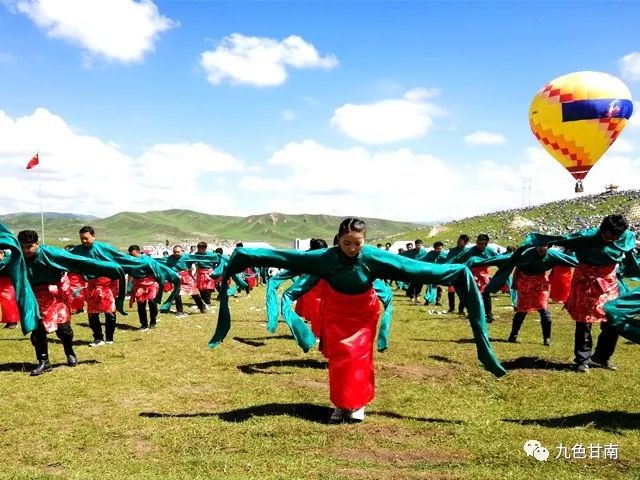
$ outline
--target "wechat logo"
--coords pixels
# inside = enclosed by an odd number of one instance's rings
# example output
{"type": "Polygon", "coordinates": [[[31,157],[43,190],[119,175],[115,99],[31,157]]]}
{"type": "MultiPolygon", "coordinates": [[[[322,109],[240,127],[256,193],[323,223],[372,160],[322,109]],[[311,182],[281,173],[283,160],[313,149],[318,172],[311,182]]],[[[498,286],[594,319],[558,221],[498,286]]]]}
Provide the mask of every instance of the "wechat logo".
{"type": "Polygon", "coordinates": [[[539,441],[535,440],[527,440],[524,444],[523,448],[527,456],[533,456],[536,460],[541,461],[546,461],[549,456],[549,451],[545,448],[542,445],[539,441]]]}

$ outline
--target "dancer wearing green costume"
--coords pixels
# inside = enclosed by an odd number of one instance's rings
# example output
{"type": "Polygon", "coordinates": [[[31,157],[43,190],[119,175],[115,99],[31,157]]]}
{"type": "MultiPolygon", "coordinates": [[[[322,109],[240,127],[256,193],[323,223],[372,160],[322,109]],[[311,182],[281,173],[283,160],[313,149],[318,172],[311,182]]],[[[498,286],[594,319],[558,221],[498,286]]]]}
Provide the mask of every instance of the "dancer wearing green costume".
{"type": "MultiPolygon", "coordinates": [[[[458,238],[456,246],[449,249],[445,258],[445,263],[450,263],[451,259],[456,257],[462,253],[466,248],[469,241],[469,237],[465,234],[461,234],[458,238]]],[[[453,313],[455,310],[455,288],[452,286],[448,286],[448,304],[449,308],[447,313],[453,313]]],[[[461,300],[459,303],[458,312],[459,316],[464,314],[464,305],[461,300]]]]}
{"type": "Polygon", "coordinates": [[[477,286],[482,296],[487,323],[491,323],[494,319],[492,309],[492,304],[490,294],[484,290],[490,279],[488,265],[483,265],[471,266],[472,263],[484,260],[488,260],[498,256],[498,252],[489,246],[488,248],[489,238],[488,234],[481,234],[477,236],[476,243],[473,247],[463,250],[459,254],[448,259],[446,263],[456,263],[465,264],[470,267],[472,273],[477,286]]]}
{"type": "MultiPolygon", "coordinates": [[[[349,218],[341,223],[339,231],[339,246],[322,250],[301,252],[292,250],[236,249],[228,265],[225,278],[250,266],[273,266],[320,277],[322,281],[322,339],[323,351],[329,360],[330,397],[336,408],[333,416],[357,421],[364,419],[364,407],[374,397],[372,353],[375,329],[379,316],[379,303],[372,285],[375,280],[388,278],[421,283],[453,284],[468,304],[470,321],[480,361],[497,377],[506,373],[493,353],[488,337],[483,308],[479,293],[468,268],[463,265],[435,265],[404,258],[370,246],[364,246],[366,226],[361,220],[349,218]]],[[[223,284],[218,322],[209,346],[214,348],[223,341],[230,328],[230,314],[225,284],[223,284]]]]}
{"type": "Polygon", "coordinates": [[[41,317],[35,296],[29,284],[26,267],[22,253],[21,247],[16,237],[0,222],[0,249],[9,250],[10,254],[5,257],[3,272],[8,274],[15,291],[15,295],[16,301],[20,315],[20,322],[23,334],[26,334],[35,331],[38,327],[41,317]]]}
{"type": "Polygon", "coordinates": [[[513,271],[513,280],[510,289],[518,291],[516,307],[512,323],[512,328],[508,341],[512,343],[517,342],[517,336],[526,316],[529,311],[538,311],[540,316],[543,340],[545,346],[550,346],[552,321],[548,306],[550,283],[546,272],[556,266],[576,267],[578,263],[576,258],[545,246],[530,248],[511,257],[494,275],[486,289],[490,293],[495,293],[511,278],[513,271]]]}
{"type": "MultiPolygon", "coordinates": [[[[444,263],[446,259],[446,255],[444,251],[444,244],[440,241],[436,241],[433,245],[433,249],[427,252],[422,261],[430,263],[444,263]]],[[[426,289],[424,297],[425,302],[424,305],[428,305],[433,302],[437,306],[441,305],[442,286],[430,284],[426,285],[426,289]]]]}

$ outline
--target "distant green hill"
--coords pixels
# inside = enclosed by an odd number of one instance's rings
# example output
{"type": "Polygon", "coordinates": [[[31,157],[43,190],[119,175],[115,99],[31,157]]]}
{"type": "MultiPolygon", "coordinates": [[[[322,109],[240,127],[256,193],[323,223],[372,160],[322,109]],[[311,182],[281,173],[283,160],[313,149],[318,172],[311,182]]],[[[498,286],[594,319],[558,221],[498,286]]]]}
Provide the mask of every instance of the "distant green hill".
{"type": "MultiPolygon", "coordinates": [[[[45,237],[46,243],[58,245],[77,242],[79,228],[87,224],[93,225],[99,239],[123,248],[133,243],[142,244],[163,243],[167,240],[172,244],[180,242],[195,242],[201,240],[211,243],[231,243],[239,241],[265,241],[275,246],[288,247],[295,238],[307,238],[311,237],[324,238],[329,244],[337,232],[337,228],[343,217],[324,215],[292,215],[273,213],[243,217],[212,215],[186,210],[168,210],[142,213],[122,212],[104,219],[70,214],[45,214],[45,237]],[[71,241],[61,240],[68,237],[71,241]]],[[[367,223],[370,238],[382,238],[414,228],[419,224],[378,219],[363,218],[367,223]]],[[[40,215],[32,212],[0,216],[0,221],[16,232],[23,229],[32,229],[40,232],[40,215]]]]}
{"type": "Polygon", "coordinates": [[[609,214],[619,213],[625,215],[634,227],[640,229],[640,190],[627,190],[625,191],[584,196],[569,200],[558,201],[531,207],[503,211],[466,218],[430,227],[421,227],[383,238],[383,241],[389,241],[422,238],[427,245],[439,240],[444,242],[446,247],[452,245],[462,233],[469,235],[473,240],[477,234],[488,233],[492,241],[505,246],[518,244],[526,233],[534,231],[553,234],[565,233],[599,225],[603,217],[609,214]]]}
{"type": "MultiPolygon", "coordinates": [[[[77,242],[79,228],[87,224],[94,226],[99,239],[123,248],[133,243],[137,244],[192,242],[202,240],[211,243],[233,243],[239,241],[264,241],[278,247],[288,247],[295,238],[319,237],[330,243],[343,217],[324,215],[292,215],[273,213],[243,217],[212,215],[186,210],[168,210],[142,213],[124,212],[102,219],[83,215],[45,213],[45,243],[57,245],[77,242]]],[[[549,203],[533,207],[508,210],[476,216],[432,226],[378,219],[362,218],[368,223],[368,238],[371,243],[421,238],[428,244],[440,239],[449,247],[462,232],[473,238],[480,233],[488,233],[493,241],[503,245],[517,245],[525,233],[532,231],[552,233],[563,233],[598,225],[604,215],[622,212],[636,227],[640,227],[640,190],[628,190],[623,192],[606,193],[549,203]]],[[[33,229],[40,232],[40,213],[18,213],[0,216],[0,221],[15,232],[22,229],[33,229]]]]}

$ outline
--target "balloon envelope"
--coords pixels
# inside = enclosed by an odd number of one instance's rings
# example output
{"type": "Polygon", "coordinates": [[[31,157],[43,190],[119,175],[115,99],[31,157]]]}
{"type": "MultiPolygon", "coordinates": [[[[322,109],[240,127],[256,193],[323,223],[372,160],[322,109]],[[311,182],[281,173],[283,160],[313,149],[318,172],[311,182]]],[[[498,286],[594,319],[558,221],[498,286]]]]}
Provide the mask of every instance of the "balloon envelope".
{"type": "Polygon", "coordinates": [[[588,172],[616,139],[624,128],[633,111],[633,105],[630,91],[620,79],[606,73],[586,71],[571,73],[552,80],[536,94],[530,106],[529,115],[531,129],[544,148],[578,180],[584,179],[588,172]]]}

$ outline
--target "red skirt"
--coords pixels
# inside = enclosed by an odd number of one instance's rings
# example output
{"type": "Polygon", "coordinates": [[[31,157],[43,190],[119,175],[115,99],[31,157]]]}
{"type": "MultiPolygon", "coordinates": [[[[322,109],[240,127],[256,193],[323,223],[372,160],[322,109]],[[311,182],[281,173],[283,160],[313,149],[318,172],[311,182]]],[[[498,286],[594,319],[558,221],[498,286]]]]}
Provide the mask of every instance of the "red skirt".
{"type": "Polygon", "coordinates": [[[471,268],[471,272],[480,292],[482,293],[490,281],[489,267],[475,267],[471,268]]]}
{"type": "Polygon", "coordinates": [[[556,302],[565,303],[569,296],[572,277],[572,271],[571,267],[565,266],[556,266],[551,271],[549,278],[551,286],[550,291],[550,298],[556,302]]]}
{"type": "Polygon", "coordinates": [[[180,291],[180,295],[199,295],[199,291],[196,285],[196,282],[190,270],[184,270],[178,273],[180,277],[181,282],[180,291]]]}
{"type": "Polygon", "coordinates": [[[16,300],[14,287],[9,277],[0,277],[0,309],[2,313],[1,323],[10,324],[17,324],[20,320],[20,316],[18,306],[16,300]]]}
{"type": "Polygon", "coordinates": [[[549,281],[545,273],[534,275],[526,275],[516,269],[513,278],[513,288],[518,291],[516,312],[524,312],[537,311],[543,309],[547,309],[550,288],[549,281]]]}
{"type": "Polygon", "coordinates": [[[106,277],[98,277],[97,279],[88,279],[85,297],[87,305],[87,310],[89,314],[102,313],[111,313],[115,312],[115,300],[118,294],[119,281],[116,279],[110,279],[106,277]]]}
{"type": "Polygon", "coordinates": [[[595,266],[579,263],[574,272],[571,284],[570,294],[565,305],[566,310],[575,321],[588,323],[605,322],[606,318],[603,307],[605,303],[618,297],[619,291],[616,275],[616,265],[595,266]]]}
{"type": "Polygon", "coordinates": [[[56,284],[34,286],[33,289],[42,317],[41,321],[47,333],[57,331],[58,325],[70,322],[71,318],[71,313],[69,303],[69,295],[70,289],[67,277],[63,276],[61,281],[56,284]]]}
{"type": "Polygon", "coordinates": [[[337,408],[355,410],[367,405],[375,396],[374,380],[373,346],[380,309],[379,301],[374,290],[370,289],[362,294],[350,295],[340,293],[331,288],[326,281],[322,280],[318,283],[321,287],[320,295],[322,299],[320,308],[321,342],[323,354],[328,358],[330,399],[337,408]]]}
{"type": "Polygon", "coordinates": [[[212,269],[196,268],[196,286],[199,291],[206,290],[215,290],[215,282],[210,276],[213,270],[212,269]]]}
{"type": "Polygon", "coordinates": [[[316,337],[320,338],[321,334],[320,307],[321,309],[321,294],[322,288],[318,283],[313,288],[296,301],[295,312],[310,323],[312,331],[316,337]]]}
{"type": "Polygon", "coordinates": [[[159,285],[153,276],[148,276],[141,278],[133,278],[132,292],[130,298],[130,305],[132,305],[134,301],[137,302],[154,301],[159,291],[159,285]]]}
{"type": "Polygon", "coordinates": [[[247,268],[244,272],[246,274],[244,279],[245,281],[251,289],[255,288],[257,283],[257,275],[251,268],[247,268]]]}
{"type": "Polygon", "coordinates": [[[87,284],[86,280],[82,275],[75,273],[67,273],[68,278],[70,286],[70,305],[71,313],[74,314],[80,310],[84,309],[85,297],[85,291],[87,284]],[[74,292],[78,291],[77,295],[74,296],[74,292]]]}

